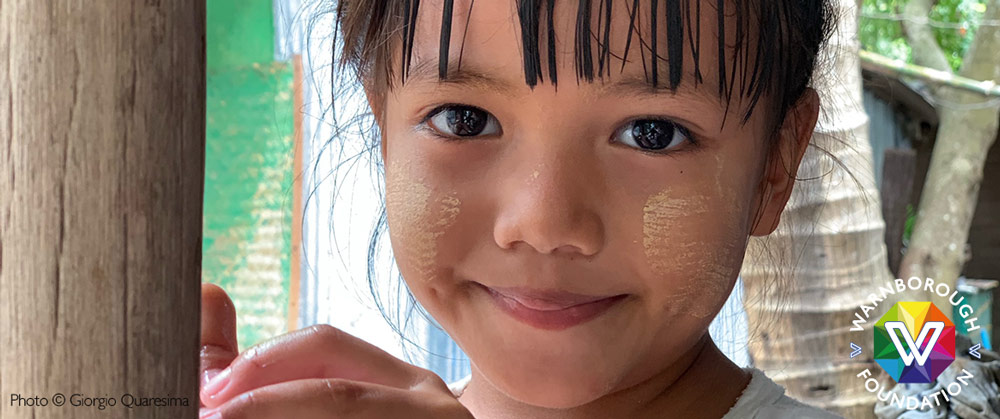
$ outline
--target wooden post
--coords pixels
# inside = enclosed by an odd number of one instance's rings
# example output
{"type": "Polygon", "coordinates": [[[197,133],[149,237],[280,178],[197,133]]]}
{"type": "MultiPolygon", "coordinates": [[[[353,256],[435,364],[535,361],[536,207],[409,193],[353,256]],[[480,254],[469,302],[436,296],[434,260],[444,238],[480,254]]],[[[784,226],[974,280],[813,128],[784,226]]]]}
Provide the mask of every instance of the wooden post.
{"type": "Polygon", "coordinates": [[[885,237],[889,267],[893,274],[898,276],[900,263],[902,259],[902,242],[907,216],[906,206],[912,203],[914,175],[916,164],[916,153],[913,149],[895,148],[889,148],[884,151],[882,182],[880,191],[882,206],[882,214],[886,224],[885,237]]]}
{"type": "Polygon", "coordinates": [[[49,0],[0,0],[0,322],[0,418],[193,418],[198,415],[197,385],[205,118],[205,0],[140,2],[49,0]]]}

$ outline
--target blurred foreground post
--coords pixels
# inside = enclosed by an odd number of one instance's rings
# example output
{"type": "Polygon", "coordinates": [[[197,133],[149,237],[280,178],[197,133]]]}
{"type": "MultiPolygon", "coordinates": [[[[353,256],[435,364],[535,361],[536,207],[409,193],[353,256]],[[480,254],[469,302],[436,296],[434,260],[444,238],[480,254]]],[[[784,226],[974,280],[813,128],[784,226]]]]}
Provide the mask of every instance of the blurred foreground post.
{"type": "Polygon", "coordinates": [[[0,418],[194,418],[198,412],[197,383],[205,116],[205,0],[126,2],[51,0],[0,1],[0,322],[0,418]]]}

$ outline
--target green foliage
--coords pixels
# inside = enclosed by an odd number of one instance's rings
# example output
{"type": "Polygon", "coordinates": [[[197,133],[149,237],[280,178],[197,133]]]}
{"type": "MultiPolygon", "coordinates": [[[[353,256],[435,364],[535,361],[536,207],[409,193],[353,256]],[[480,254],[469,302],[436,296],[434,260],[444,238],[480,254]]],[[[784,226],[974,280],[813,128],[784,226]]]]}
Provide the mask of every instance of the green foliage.
{"type": "Polygon", "coordinates": [[[916,218],[916,212],[913,204],[907,204],[906,209],[906,217],[904,225],[904,230],[903,234],[902,243],[904,247],[908,247],[912,234],[916,218]]]}
{"type": "MultiPolygon", "coordinates": [[[[961,67],[962,59],[969,47],[986,7],[985,0],[938,0],[928,17],[936,38],[953,70],[957,71],[961,67]]],[[[912,63],[910,46],[907,42],[901,21],[889,16],[901,17],[905,6],[908,0],[864,0],[862,7],[862,16],[859,30],[861,42],[864,49],[878,54],[912,63]]]]}
{"type": "Polygon", "coordinates": [[[862,7],[862,17],[860,22],[859,33],[863,49],[891,58],[910,62],[911,50],[905,38],[901,23],[899,21],[881,18],[866,17],[872,15],[894,15],[899,13],[905,3],[905,0],[864,0],[862,7]]]}

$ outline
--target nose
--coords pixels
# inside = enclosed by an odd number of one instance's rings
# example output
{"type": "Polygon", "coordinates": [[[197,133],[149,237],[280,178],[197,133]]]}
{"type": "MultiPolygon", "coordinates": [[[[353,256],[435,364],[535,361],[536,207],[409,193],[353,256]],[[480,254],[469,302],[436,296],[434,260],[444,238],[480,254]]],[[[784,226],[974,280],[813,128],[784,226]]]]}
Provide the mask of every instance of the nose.
{"type": "Polygon", "coordinates": [[[494,238],[498,246],[507,250],[527,246],[542,254],[574,255],[587,257],[595,255],[601,250],[604,242],[604,227],[599,211],[602,200],[600,196],[603,180],[593,159],[578,154],[571,156],[568,152],[542,147],[519,147],[518,151],[506,157],[517,163],[506,165],[509,169],[499,189],[498,214],[494,226],[494,238]]]}

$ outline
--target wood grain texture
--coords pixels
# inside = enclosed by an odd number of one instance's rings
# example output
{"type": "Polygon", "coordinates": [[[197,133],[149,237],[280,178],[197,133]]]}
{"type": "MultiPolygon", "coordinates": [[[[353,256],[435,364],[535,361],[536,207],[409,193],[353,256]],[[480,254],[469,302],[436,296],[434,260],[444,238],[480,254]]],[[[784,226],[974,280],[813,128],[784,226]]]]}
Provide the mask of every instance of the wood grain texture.
{"type": "Polygon", "coordinates": [[[912,204],[912,194],[916,164],[916,150],[901,148],[890,148],[885,150],[884,157],[882,180],[880,191],[882,206],[882,214],[886,224],[885,231],[885,237],[889,267],[894,274],[898,273],[899,265],[902,259],[903,238],[907,216],[906,206],[912,204]]]}
{"type": "Polygon", "coordinates": [[[205,0],[142,1],[0,0],[0,313],[0,395],[0,418],[192,418],[197,416],[197,378],[205,121],[205,0]],[[70,406],[74,392],[85,396],[115,398],[118,405],[104,409],[70,406]],[[124,408],[121,404],[125,393],[138,398],[162,398],[163,406],[124,408]],[[49,399],[47,407],[10,406],[10,394],[49,399]],[[54,406],[54,393],[65,394],[65,406],[54,406]],[[167,397],[189,399],[183,407],[167,397]]]}

